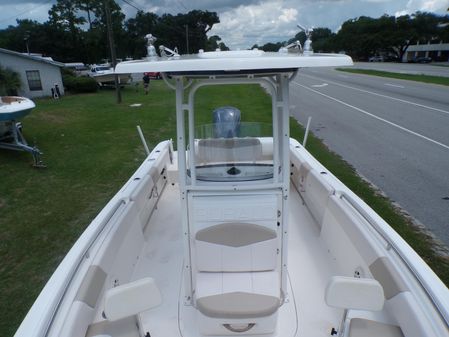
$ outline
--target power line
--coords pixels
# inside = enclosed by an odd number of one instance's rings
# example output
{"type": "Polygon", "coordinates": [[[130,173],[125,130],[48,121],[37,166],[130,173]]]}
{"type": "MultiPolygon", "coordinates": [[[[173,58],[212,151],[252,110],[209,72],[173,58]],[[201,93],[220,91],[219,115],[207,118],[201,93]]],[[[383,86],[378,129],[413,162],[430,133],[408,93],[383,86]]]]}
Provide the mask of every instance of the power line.
{"type": "Polygon", "coordinates": [[[181,4],[182,7],[186,10],[188,10],[188,8],[187,8],[182,0],[177,0],[178,3],[181,4]]]}
{"type": "Polygon", "coordinates": [[[127,4],[132,7],[138,11],[143,11],[142,9],[137,7],[137,5],[130,0],[122,0],[122,3],[123,1],[126,5],[127,4]]]}
{"type": "Polygon", "coordinates": [[[39,5],[32,7],[32,8],[10,17],[0,20],[0,23],[5,22],[23,15],[31,12],[36,9],[41,7],[53,1],[54,0],[46,0],[45,2],[39,5]]]}

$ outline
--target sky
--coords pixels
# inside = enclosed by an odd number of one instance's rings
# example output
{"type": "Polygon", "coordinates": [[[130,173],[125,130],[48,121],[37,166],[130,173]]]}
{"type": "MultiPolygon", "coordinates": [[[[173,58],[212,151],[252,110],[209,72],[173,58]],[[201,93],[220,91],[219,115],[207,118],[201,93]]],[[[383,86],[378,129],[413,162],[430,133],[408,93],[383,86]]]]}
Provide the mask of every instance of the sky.
{"type": "MultiPolygon", "coordinates": [[[[187,12],[194,9],[208,10],[217,12],[221,22],[215,25],[208,35],[218,35],[226,45],[232,49],[243,49],[248,48],[255,44],[262,45],[267,42],[285,41],[291,38],[300,30],[296,27],[298,23],[308,28],[313,27],[326,27],[336,32],[344,21],[362,16],[379,17],[385,14],[398,16],[422,11],[431,12],[441,15],[448,14],[449,0],[116,0],[128,18],[133,17],[138,9],[154,12],[159,15],[165,13],[177,14],[187,12]]],[[[57,0],[0,0],[0,29],[4,29],[9,25],[15,25],[17,19],[30,19],[42,22],[48,20],[48,10],[57,0]]]]}

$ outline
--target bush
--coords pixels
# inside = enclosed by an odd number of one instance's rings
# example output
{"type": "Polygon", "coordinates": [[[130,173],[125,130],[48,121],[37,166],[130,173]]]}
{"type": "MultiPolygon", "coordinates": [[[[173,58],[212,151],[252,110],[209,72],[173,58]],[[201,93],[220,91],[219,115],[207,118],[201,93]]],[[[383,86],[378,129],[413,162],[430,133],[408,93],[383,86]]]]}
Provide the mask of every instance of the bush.
{"type": "Polygon", "coordinates": [[[76,77],[67,73],[64,73],[63,78],[65,89],[71,93],[89,93],[96,92],[98,88],[97,83],[93,78],[87,77],[76,77]]]}
{"type": "Polygon", "coordinates": [[[19,75],[19,74],[8,68],[5,68],[0,65],[0,96],[9,95],[11,95],[16,96],[21,86],[21,81],[19,75]]]}

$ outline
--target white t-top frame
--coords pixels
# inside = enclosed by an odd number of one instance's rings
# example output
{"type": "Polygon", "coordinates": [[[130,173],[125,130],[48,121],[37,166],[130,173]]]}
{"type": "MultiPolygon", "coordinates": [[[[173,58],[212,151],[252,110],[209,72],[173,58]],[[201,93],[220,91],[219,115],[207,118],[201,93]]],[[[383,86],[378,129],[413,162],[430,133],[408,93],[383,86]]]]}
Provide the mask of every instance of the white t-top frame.
{"type": "Polygon", "coordinates": [[[185,303],[190,305],[193,295],[190,247],[190,233],[188,219],[188,192],[231,192],[271,190],[282,191],[281,226],[282,231],[281,268],[281,289],[284,295],[287,296],[287,273],[288,211],[287,207],[288,203],[290,172],[289,145],[289,80],[295,73],[290,70],[273,75],[272,73],[263,75],[259,73],[240,75],[233,77],[208,76],[204,78],[197,78],[193,84],[185,86],[188,75],[173,75],[176,91],[177,141],[179,180],[184,239],[184,251],[186,259],[184,268],[185,276],[185,303]],[[234,84],[259,84],[266,88],[272,99],[273,160],[273,178],[259,184],[240,182],[215,182],[208,184],[198,184],[195,161],[195,128],[194,97],[200,87],[215,85],[231,85],[234,84]],[[186,117],[187,121],[188,133],[186,131],[186,117]],[[187,173],[189,165],[190,174],[187,173]],[[186,145],[189,144],[188,150],[186,145]]]}

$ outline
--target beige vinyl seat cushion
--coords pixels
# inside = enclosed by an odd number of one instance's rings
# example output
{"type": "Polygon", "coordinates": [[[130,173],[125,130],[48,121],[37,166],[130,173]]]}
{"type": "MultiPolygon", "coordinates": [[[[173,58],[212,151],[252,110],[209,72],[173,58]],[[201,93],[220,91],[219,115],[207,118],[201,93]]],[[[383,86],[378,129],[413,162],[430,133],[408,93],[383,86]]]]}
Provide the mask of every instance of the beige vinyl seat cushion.
{"type": "MultiPolygon", "coordinates": [[[[251,223],[237,222],[235,223],[222,223],[204,228],[196,232],[195,237],[195,247],[196,267],[198,271],[213,272],[237,272],[260,271],[267,271],[275,269],[277,260],[277,233],[273,228],[251,223]]],[[[276,226],[273,222],[272,227],[276,226]]]]}
{"type": "Polygon", "coordinates": [[[266,227],[250,223],[224,223],[212,226],[211,226],[201,230],[196,233],[196,240],[202,241],[214,244],[235,247],[247,246],[252,244],[269,240],[274,239],[278,236],[275,231],[266,227]]]}
{"type": "Polygon", "coordinates": [[[348,337],[404,337],[400,327],[393,325],[385,324],[378,322],[365,319],[357,318],[352,318],[350,321],[349,332],[348,337]]]}
{"type": "Polygon", "coordinates": [[[112,322],[106,320],[95,323],[89,326],[85,337],[102,337],[106,336],[123,337],[141,337],[138,327],[136,317],[126,317],[126,318],[112,322]]]}
{"type": "Polygon", "coordinates": [[[217,273],[203,272],[196,275],[197,284],[196,293],[196,307],[201,314],[210,318],[229,319],[250,319],[269,316],[276,313],[281,303],[281,298],[279,274],[275,271],[269,272],[223,273],[217,273]]]}
{"type": "Polygon", "coordinates": [[[197,309],[206,316],[215,318],[238,319],[255,318],[269,316],[276,312],[280,304],[279,298],[267,295],[242,292],[233,292],[231,293],[221,294],[203,297],[197,300],[197,309]]]}

